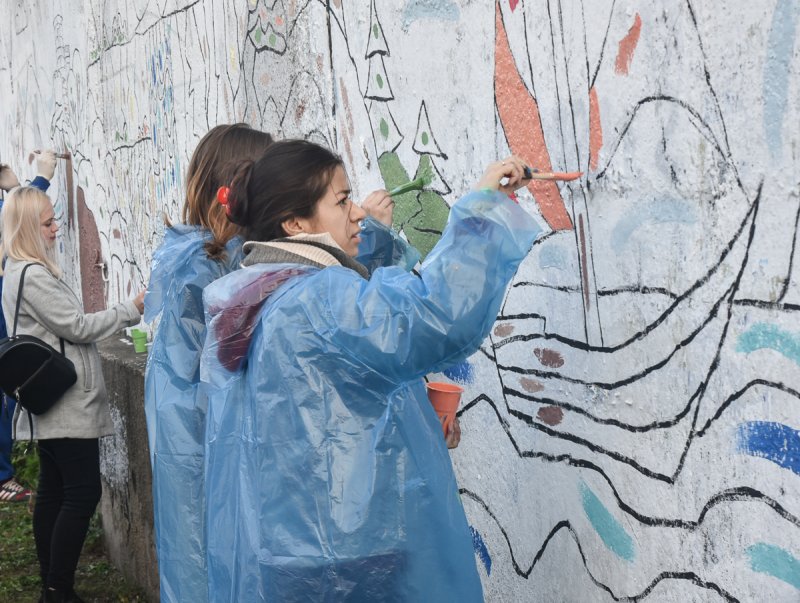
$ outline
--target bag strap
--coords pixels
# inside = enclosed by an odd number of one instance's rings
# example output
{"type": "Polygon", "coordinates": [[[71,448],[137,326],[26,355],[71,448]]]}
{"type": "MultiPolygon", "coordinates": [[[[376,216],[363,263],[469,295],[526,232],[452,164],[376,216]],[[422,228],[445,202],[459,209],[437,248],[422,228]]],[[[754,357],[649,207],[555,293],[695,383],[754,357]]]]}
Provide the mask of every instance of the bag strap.
{"type": "Polygon", "coordinates": [[[29,267],[35,263],[27,263],[24,267],[20,276],[15,308],[14,320],[12,333],[12,337],[16,337],[18,318],[20,307],[25,274],[29,267]]]}
{"type": "MultiPolygon", "coordinates": [[[[20,276],[20,279],[16,301],[12,337],[16,337],[18,318],[20,308],[25,274],[29,267],[38,263],[32,262],[25,265],[20,276]]],[[[65,355],[64,339],[59,336],[61,354],[65,355]]]]}

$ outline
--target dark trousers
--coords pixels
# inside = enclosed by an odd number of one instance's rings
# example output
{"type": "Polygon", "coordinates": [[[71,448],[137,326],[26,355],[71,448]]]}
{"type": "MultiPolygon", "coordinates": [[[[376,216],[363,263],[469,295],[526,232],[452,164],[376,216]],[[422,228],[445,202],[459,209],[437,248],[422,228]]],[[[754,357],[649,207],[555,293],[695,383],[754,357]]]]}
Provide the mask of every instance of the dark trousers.
{"type": "Polygon", "coordinates": [[[39,481],[33,519],[33,529],[42,580],[45,586],[66,591],[74,585],[74,575],[87,532],[90,520],[100,499],[102,491],[99,466],[99,448],[98,439],[64,439],[39,440],[38,445],[40,464],[39,481]]]}

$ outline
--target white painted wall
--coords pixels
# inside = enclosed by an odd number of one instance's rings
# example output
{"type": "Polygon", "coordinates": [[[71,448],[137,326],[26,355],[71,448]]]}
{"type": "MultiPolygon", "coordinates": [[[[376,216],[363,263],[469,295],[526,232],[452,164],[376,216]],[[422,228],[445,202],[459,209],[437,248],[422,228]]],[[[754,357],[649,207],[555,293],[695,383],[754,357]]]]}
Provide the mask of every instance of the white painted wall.
{"type": "Polygon", "coordinates": [[[161,211],[177,218],[187,160],[200,136],[217,123],[242,120],[281,137],[310,137],[339,149],[359,196],[415,172],[420,162],[433,161],[441,177],[433,192],[407,196],[398,205],[398,227],[422,247],[431,243],[417,228],[440,228],[447,207],[476,180],[487,162],[513,149],[541,169],[585,172],[576,182],[520,194],[519,201],[558,229],[538,242],[516,276],[494,330],[478,354],[446,375],[466,385],[461,417],[465,437],[453,456],[489,601],[728,600],[797,601],[800,597],[800,283],[796,243],[800,202],[800,5],[794,0],[685,2],[393,0],[309,0],[10,2],[0,2],[0,159],[32,177],[24,159],[33,148],[53,147],[73,153],[72,164],[60,163],[52,195],[64,224],[60,241],[70,279],[101,283],[83,290],[93,308],[127,297],[147,281],[149,258],[162,230],[161,211]],[[104,285],[96,263],[106,263],[104,285]]]}

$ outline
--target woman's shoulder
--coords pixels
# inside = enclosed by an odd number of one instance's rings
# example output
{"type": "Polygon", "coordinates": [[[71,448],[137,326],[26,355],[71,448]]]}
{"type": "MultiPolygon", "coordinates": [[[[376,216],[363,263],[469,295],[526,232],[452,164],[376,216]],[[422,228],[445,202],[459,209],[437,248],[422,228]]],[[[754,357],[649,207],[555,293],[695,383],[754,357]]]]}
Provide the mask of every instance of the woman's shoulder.
{"type": "Polygon", "coordinates": [[[19,260],[9,257],[6,261],[3,271],[6,278],[10,276],[16,276],[20,274],[25,270],[26,280],[30,278],[46,278],[54,280],[58,280],[50,271],[48,268],[41,263],[28,260],[19,260]]]}

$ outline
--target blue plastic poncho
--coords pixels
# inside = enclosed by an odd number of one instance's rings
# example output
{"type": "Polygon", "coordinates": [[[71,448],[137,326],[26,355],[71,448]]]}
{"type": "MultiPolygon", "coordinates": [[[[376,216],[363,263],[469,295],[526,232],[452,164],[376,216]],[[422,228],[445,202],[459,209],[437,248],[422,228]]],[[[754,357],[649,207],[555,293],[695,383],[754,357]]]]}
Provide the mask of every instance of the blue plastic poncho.
{"type": "MultiPolygon", "coordinates": [[[[153,476],[154,513],[162,603],[183,602],[202,603],[207,600],[205,549],[203,467],[206,396],[199,388],[200,355],[206,334],[202,300],[203,289],[213,281],[237,268],[242,258],[240,237],[228,242],[224,261],[210,260],[203,249],[211,234],[196,226],[177,225],[166,230],[164,242],[154,254],[150,283],[145,299],[145,319],[148,323],[161,316],[148,361],[145,382],[145,406],[153,476]]],[[[418,253],[390,229],[368,217],[363,224],[359,258],[371,269],[384,265],[402,264],[410,269],[419,259],[418,253]]]]}
{"type": "Polygon", "coordinates": [[[501,194],[471,193],[453,207],[443,237],[421,267],[421,278],[397,268],[380,268],[366,281],[353,270],[338,266],[321,269],[295,264],[256,264],[224,277],[205,289],[208,334],[200,372],[208,392],[206,475],[209,592],[212,602],[261,601],[482,601],[482,591],[467,523],[438,418],[428,400],[422,377],[463,359],[476,351],[493,324],[507,285],[541,229],[528,214],[501,194]]]}
{"type": "Polygon", "coordinates": [[[203,467],[206,400],[199,388],[200,355],[206,332],[201,295],[206,285],[237,268],[242,258],[240,238],[234,238],[228,243],[224,260],[210,260],[203,247],[211,235],[206,230],[196,226],[177,225],[166,229],[164,242],[154,254],[150,281],[145,299],[145,319],[148,323],[161,316],[148,359],[145,380],[145,405],[152,469],[156,545],[159,562],[161,601],[165,603],[191,601],[201,603],[207,600],[203,516],[203,467]]]}

